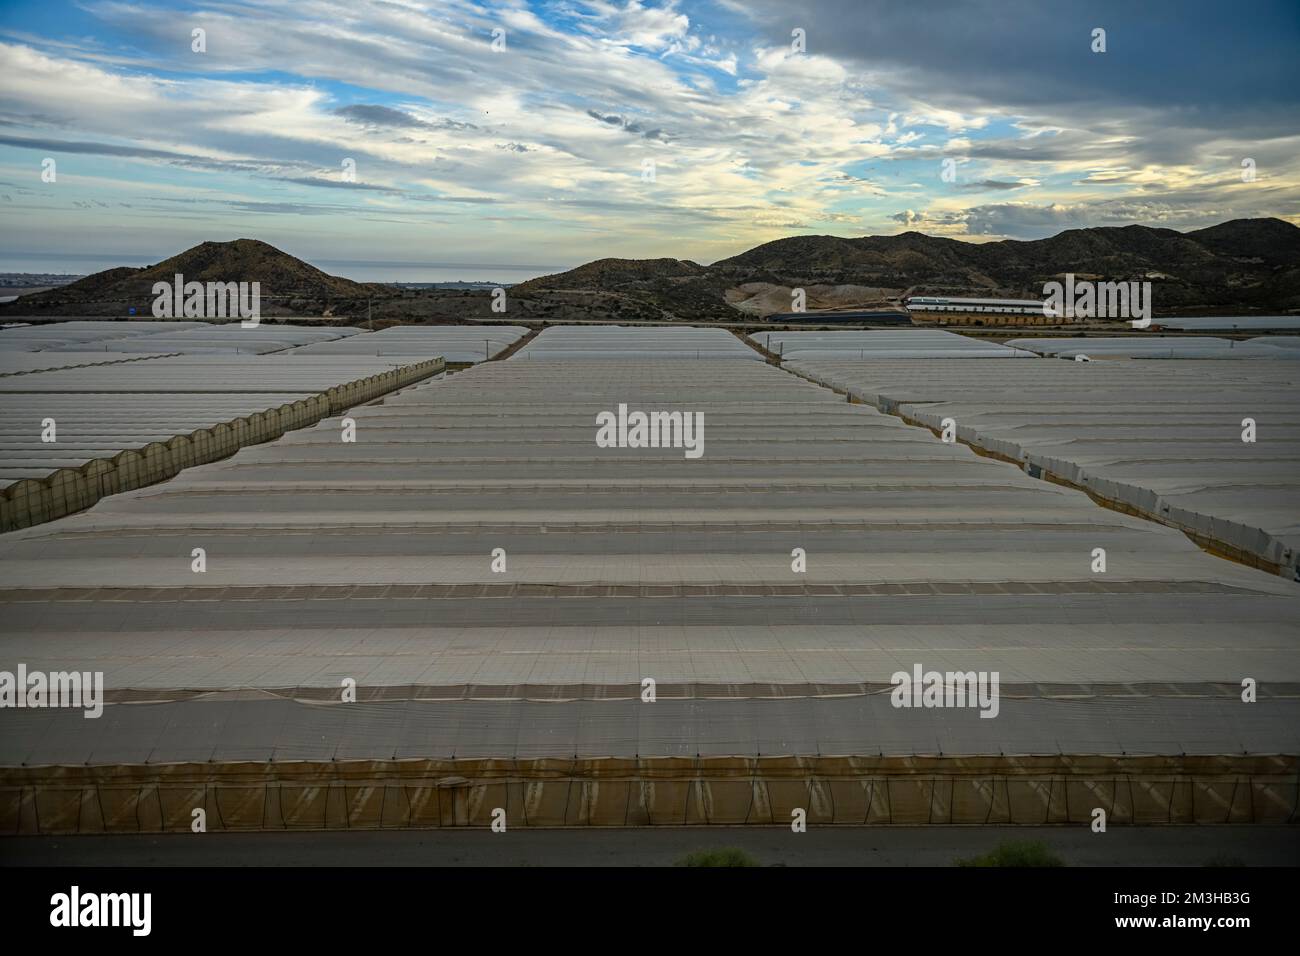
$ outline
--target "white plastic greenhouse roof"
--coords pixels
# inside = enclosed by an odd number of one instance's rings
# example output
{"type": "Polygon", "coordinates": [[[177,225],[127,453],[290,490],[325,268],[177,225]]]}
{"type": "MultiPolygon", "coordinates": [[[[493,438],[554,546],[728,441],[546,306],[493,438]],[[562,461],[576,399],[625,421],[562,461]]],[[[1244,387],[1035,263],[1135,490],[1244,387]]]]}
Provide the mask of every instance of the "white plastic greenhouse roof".
{"type": "Polygon", "coordinates": [[[477,362],[498,354],[524,336],[528,331],[525,327],[509,325],[468,326],[464,325],[396,326],[374,332],[363,332],[346,340],[309,345],[293,350],[293,355],[373,355],[386,357],[419,358],[441,357],[452,363],[477,362]]]}
{"type": "Polygon", "coordinates": [[[36,392],[50,393],[107,392],[136,393],[275,393],[319,391],[347,381],[388,370],[394,363],[363,355],[352,356],[232,355],[184,355],[159,357],[144,361],[58,369],[0,379],[0,394],[36,392]]]}
{"type": "Polygon", "coordinates": [[[239,321],[221,324],[208,324],[198,328],[179,330],[169,330],[112,341],[113,346],[125,352],[178,352],[190,354],[219,353],[261,354],[281,351],[305,344],[343,339],[354,335],[357,330],[349,328],[320,328],[272,324],[265,322],[245,329],[239,321]]]}
{"type": "Polygon", "coordinates": [[[122,353],[103,351],[57,351],[22,351],[11,349],[0,349],[0,376],[23,374],[33,372],[121,362],[146,360],[161,357],[155,353],[122,353]]]}
{"type": "Polygon", "coordinates": [[[714,360],[721,359],[761,360],[761,356],[728,331],[716,328],[678,327],[642,327],[579,325],[549,327],[512,356],[511,360],[560,360],[573,358],[613,360],[674,359],[714,360]]]}
{"type": "Polygon", "coordinates": [[[749,338],[786,359],[838,358],[916,358],[967,357],[1006,358],[1031,357],[1031,353],[942,330],[926,329],[879,329],[875,330],[811,331],[767,331],[750,334],[749,338]]]}
{"type": "MultiPolygon", "coordinates": [[[[285,355],[170,356],[0,376],[0,486],[25,478],[42,478],[58,468],[77,467],[94,458],[110,458],[120,452],[300,400],[335,386],[390,371],[394,363],[361,356],[290,357],[285,355]],[[43,422],[51,417],[55,422],[55,442],[42,441],[43,422]]],[[[37,353],[55,358],[64,353],[37,353]]]]}
{"type": "Polygon", "coordinates": [[[1289,349],[1274,346],[1268,337],[1258,337],[1242,342],[1214,337],[1186,337],[1153,335],[1149,337],[1141,336],[1066,338],[1022,338],[1008,341],[1007,346],[1047,356],[1070,358],[1080,355],[1091,357],[1126,357],[1150,359],[1292,359],[1300,357],[1289,349]]]}
{"type": "Polygon", "coordinates": [[[915,361],[817,361],[789,363],[794,370],[935,429],[951,417],[960,439],[1087,488],[1092,494],[1126,505],[1293,572],[1300,554],[1300,366],[1287,362],[1241,365],[1235,362],[1181,360],[1151,363],[1018,362],[1012,366],[983,362],[915,361]],[[1252,441],[1243,441],[1246,419],[1256,424],[1252,441]]]}
{"type": "Polygon", "coordinates": [[[1243,316],[1209,317],[1165,318],[1154,319],[1153,323],[1167,328],[1202,331],[1261,330],[1300,330],[1300,315],[1287,315],[1285,316],[1243,316]]]}
{"type": "Polygon", "coordinates": [[[255,327],[245,328],[238,321],[218,323],[177,320],[144,320],[136,321],[90,320],[40,324],[0,330],[0,353],[9,350],[47,353],[100,351],[130,354],[135,353],[160,354],[248,353],[252,354],[274,352],[309,343],[340,339],[356,334],[356,329],[340,327],[326,328],[278,324],[264,320],[255,327]]]}
{"type": "Polygon", "coordinates": [[[1300,335],[1273,335],[1257,337],[1247,340],[1249,343],[1253,343],[1271,346],[1277,348],[1300,349],[1300,335]]]}
{"type": "MultiPolygon", "coordinates": [[[[354,409],[356,443],[341,443],[337,418],[183,473],[167,483],[108,498],[85,513],[0,537],[0,660],[104,671],[110,704],[102,721],[52,709],[0,713],[0,765],[355,758],[833,754],[1283,754],[1300,749],[1299,591],[1288,581],[1205,554],[1176,529],[1100,507],[1082,493],[1046,481],[759,361],[668,359],[651,348],[650,356],[489,362],[354,409]],[[980,719],[976,711],[895,710],[887,692],[892,673],[913,668],[999,672],[1003,690],[999,720],[980,719]],[[595,416],[620,406],[703,414],[705,455],[689,460],[680,448],[598,448],[595,416]],[[1260,675],[1264,698],[1255,708],[1239,702],[1241,675],[1260,675]],[[643,678],[658,682],[658,703],[640,703],[643,678]],[[338,688],[355,679],[358,702],[340,705],[338,688]],[[192,548],[206,549],[206,571],[192,571],[192,548]],[[1092,569],[1095,548],[1107,553],[1105,573],[1092,569]]],[[[883,363],[930,374],[925,385],[940,390],[983,368],[984,388],[1022,398],[1014,369],[1034,366],[1073,376],[1100,368],[1042,361],[983,361],[883,363]]],[[[675,334],[672,351],[709,350],[715,334],[675,334]]],[[[1155,400],[1103,378],[1094,395],[1155,400]]],[[[1168,404],[1177,409],[1187,389],[1174,382],[1168,404]]]]}
{"type": "Polygon", "coordinates": [[[73,350],[106,351],[121,351],[120,344],[124,341],[164,331],[180,331],[207,327],[207,323],[188,321],[137,321],[79,320],[73,321],[25,325],[0,330],[0,350],[37,351],[69,347],[73,350]]]}

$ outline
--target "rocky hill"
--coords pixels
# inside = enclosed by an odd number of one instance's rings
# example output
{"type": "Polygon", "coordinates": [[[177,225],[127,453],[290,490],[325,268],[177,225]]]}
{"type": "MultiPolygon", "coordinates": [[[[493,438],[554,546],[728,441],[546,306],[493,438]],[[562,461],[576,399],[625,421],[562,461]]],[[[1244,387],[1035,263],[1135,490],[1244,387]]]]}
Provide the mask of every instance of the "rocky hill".
{"type": "Polygon", "coordinates": [[[694,262],[669,258],[638,260],[607,258],[588,263],[567,272],[536,278],[513,287],[515,292],[530,292],[555,289],[571,289],[612,288],[645,283],[652,284],[660,280],[705,275],[708,270],[694,262]]]}
{"type": "Polygon", "coordinates": [[[599,260],[562,274],[532,280],[515,290],[526,296],[607,297],[624,312],[637,306],[681,319],[726,319],[788,311],[792,288],[806,289],[809,308],[885,307],[907,293],[1039,298],[1044,283],[1068,272],[1082,278],[1152,281],[1157,314],[1212,310],[1275,311],[1300,308],[1300,228],[1278,219],[1237,220],[1187,233],[1139,225],[1068,230],[1043,240],[975,243],[908,232],[899,235],[858,237],[798,236],[772,241],[706,267],[678,259],[599,260]]]}
{"type": "MultiPolygon", "coordinates": [[[[536,278],[509,289],[509,311],[521,320],[738,321],[790,310],[792,289],[804,288],[809,308],[889,308],[906,293],[1037,298],[1044,283],[1069,272],[1083,279],[1152,281],[1155,315],[1300,310],[1300,228],[1278,219],[1234,220],[1187,233],[1139,225],[1068,230],[1044,240],[973,243],[910,232],[892,236],[798,236],[772,241],[708,266],[679,259],[600,259],[564,273],[536,278]]],[[[187,281],[260,281],[264,315],[365,317],[368,303],[377,321],[455,322],[496,319],[489,290],[423,290],[359,283],[330,275],[261,241],[206,242],[156,265],[140,269],[116,268],[0,306],[0,317],[43,314],[150,315],[153,283],[183,274],[187,281]]]]}
{"type": "Polygon", "coordinates": [[[764,272],[788,285],[823,283],[913,288],[917,291],[1034,297],[1046,281],[1065,273],[1115,279],[1151,279],[1160,283],[1159,303],[1167,307],[1228,307],[1293,308],[1300,304],[1294,271],[1300,267],[1300,228],[1278,219],[1236,220],[1189,233],[1138,225],[1068,230],[1043,240],[970,243],[909,232],[896,236],[875,236],[849,239],[826,236],[797,237],[770,242],[711,266],[753,282],[764,272]]]}
{"type": "Polygon", "coordinates": [[[262,313],[272,315],[314,315],[361,306],[363,313],[366,298],[395,296],[399,293],[390,286],[363,284],[328,274],[266,243],[251,238],[225,242],[205,242],[157,264],[141,268],[119,267],[96,273],[72,283],[40,293],[27,295],[0,308],[0,314],[28,315],[57,314],[127,316],[134,307],[136,316],[150,316],[154,297],[152,289],[157,281],[172,283],[178,273],[188,282],[260,282],[262,313]]]}
{"type": "Polygon", "coordinates": [[[635,260],[609,258],[594,261],[567,272],[537,278],[512,287],[510,295],[535,309],[573,312],[574,316],[654,321],[682,319],[705,320],[726,320],[740,317],[727,303],[725,292],[732,283],[727,276],[690,261],[670,258],[635,260]]]}
{"type": "Polygon", "coordinates": [[[1189,239],[1220,256],[1243,260],[1256,259],[1269,264],[1294,266],[1300,263],[1300,229],[1278,218],[1233,220],[1185,234],[1189,239]]]}

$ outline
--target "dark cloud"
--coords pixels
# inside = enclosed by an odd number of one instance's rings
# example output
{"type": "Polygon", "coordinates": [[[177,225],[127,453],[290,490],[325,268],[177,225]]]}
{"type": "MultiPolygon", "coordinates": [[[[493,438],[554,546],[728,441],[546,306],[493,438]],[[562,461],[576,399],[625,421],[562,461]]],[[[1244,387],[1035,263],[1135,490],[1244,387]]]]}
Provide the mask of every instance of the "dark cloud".
{"type": "Polygon", "coordinates": [[[33,137],[24,137],[0,135],[0,144],[44,151],[79,154],[106,155],[148,159],[181,160],[192,162],[205,161],[201,157],[170,151],[86,141],[64,141],[33,137]]]}
{"type": "Polygon", "coordinates": [[[445,196],[413,195],[407,194],[407,198],[424,202],[471,204],[495,204],[501,201],[497,198],[489,197],[461,196],[445,196]]]}
{"type": "Polygon", "coordinates": [[[1300,209],[1300,200],[1286,197],[1270,197],[1264,192],[1242,192],[1227,185],[1197,190],[1183,190],[1161,197],[1129,197],[1069,204],[996,203],[974,206],[960,214],[970,235],[999,236],[1021,239],[1036,239],[1054,235],[1066,229],[1137,224],[1183,230],[1205,227],[1232,219],[1265,216],[1275,209],[1283,215],[1295,215],[1300,209]]]}
{"type": "Polygon", "coordinates": [[[63,119],[53,115],[42,113],[11,113],[0,116],[0,126],[27,127],[35,126],[62,127],[67,125],[63,119]]]}
{"type": "Polygon", "coordinates": [[[336,108],[333,112],[352,123],[378,128],[448,130],[466,131],[480,129],[473,124],[444,119],[433,122],[427,122],[404,111],[376,104],[354,104],[336,108]]]}
{"type": "Polygon", "coordinates": [[[423,121],[403,111],[379,105],[355,104],[334,109],[334,113],[350,121],[368,125],[391,127],[422,127],[426,125],[423,121]]]}
{"type": "Polygon", "coordinates": [[[886,79],[889,87],[935,107],[967,111],[984,107],[1026,115],[1059,113],[1066,107],[1093,107],[1103,119],[1107,108],[1175,109],[1165,122],[1211,129],[1250,121],[1250,114],[1268,117],[1271,128],[1292,129],[1300,100],[1300,6],[1293,0],[1260,0],[1244,8],[1211,0],[933,0],[920,7],[903,3],[871,4],[869,11],[860,0],[804,0],[796,11],[784,0],[747,0],[746,8],[761,21],[772,45],[789,46],[792,27],[806,29],[808,54],[822,54],[886,79]],[[1091,51],[1093,28],[1106,30],[1106,53],[1091,51]]]}
{"type": "Polygon", "coordinates": [[[888,217],[891,221],[899,222],[910,227],[916,227],[925,225],[934,226],[950,226],[959,225],[966,221],[966,213],[957,212],[938,214],[930,214],[926,212],[915,212],[909,209],[892,215],[888,217]]]}
{"type": "Polygon", "coordinates": [[[643,125],[618,114],[602,114],[595,110],[590,109],[586,111],[587,115],[605,124],[619,128],[629,133],[640,136],[648,140],[667,141],[661,128],[646,129],[643,125]]]}
{"type": "Polygon", "coordinates": [[[161,161],[183,166],[216,171],[261,172],[269,168],[269,163],[232,160],[220,160],[174,151],[89,141],[66,141],[37,137],[21,137],[0,135],[0,144],[46,152],[70,154],[115,156],[129,158],[161,161]]]}
{"type": "Polygon", "coordinates": [[[1053,204],[1039,205],[1000,203],[972,207],[965,212],[967,232],[973,235],[992,235],[1026,239],[1033,239],[1053,235],[1065,229],[1085,227],[1092,224],[1081,208],[1053,204]]]}
{"type": "Polygon", "coordinates": [[[319,215],[325,215],[337,211],[333,206],[319,206],[302,203],[249,201],[235,200],[233,201],[223,201],[222,204],[244,212],[278,214],[319,215]]]}
{"type": "Polygon", "coordinates": [[[349,182],[338,179],[327,179],[316,177],[276,177],[277,181],[317,187],[380,192],[392,195],[400,195],[402,191],[377,185],[355,182],[349,182]]]}
{"type": "Polygon", "coordinates": [[[960,184],[959,189],[971,191],[1003,191],[1024,188],[1030,184],[1018,181],[983,180],[979,181],[960,184]]]}

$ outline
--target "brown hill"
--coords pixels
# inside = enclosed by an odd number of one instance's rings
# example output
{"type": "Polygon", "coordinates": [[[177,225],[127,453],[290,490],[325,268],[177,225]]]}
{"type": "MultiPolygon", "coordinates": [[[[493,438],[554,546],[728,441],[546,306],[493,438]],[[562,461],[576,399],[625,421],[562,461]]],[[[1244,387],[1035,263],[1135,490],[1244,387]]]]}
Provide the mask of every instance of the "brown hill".
{"type": "Polygon", "coordinates": [[[668,258],[640,260],[605,258],[588,263],[566,272],[539,277],[514,286],[514,293],[526,293],[544,290],[579,289],[598,289],[609,291],[631,284],[656,282],[665,279],[705,275],[708,270],[693,261],[668,258]]]}
{"type": "Polygon", "coordinates": [[[1109,279],[1152,279],[1157,310],[1165,311],[1201,308],[1284,309],[1300,307],[1300,228],[1278,219],[1235,220],[1188,233],[1139,225],[1068,230],[1049,238],[1031,241],[1008,240],[979,244],[909,232],[900,235],[853,238],[806,236],[777,240],[715,263],[709,269],[733,276],[736,283],[763,281],[791,287],[818,284],[852,284],[952,294],[1038,296],[1045,282],[1066,272],[1109,279]]]}
{"type": "MultiPolygon", "coordinates": [[[[1208,310],[1237,312],[1300,310],[1300,228],[1278,219],[1246,219],[1185,233],[1138,225],[1068,230],[1043,240],[973,243],[910,232],[892,236],[797,236],[776,240],[707,266],[681,259],[600,259],[563,273],[542,277],[511,287],[510,301],[522,319],[733,320],[771,313],[797,287],[822,292],[813,307],[885,307],[909,288],[915,293],[990,295],[1032,298],[1040,295],[1044,283],[1067,272],[1098,279],[1150,279],[1157,316],[1208,310]]],[[[232,242],[207,242],[151,267],[110,269],[56,289],[28,295],[0,307],[0,316],[150,314],[153,283],[182,274],[187,281],[260,281],[264,314],[287,316],[323,315],[365,317],[369,298],[378,319],[455,321],[493,316],[486,293],[400,290],[390,286],[359,283],[330,275],[261,241],[243,239],[232,242]]]]}
{"type": "Polygon", "coordinates": [[[1238,258],[1257,258],[1266,263],[1293,266],[1300,264],[1300,230],[1285,221],[1273,218],[1234,220],[1187,233],[1187,237],[1217,255],[1238,258]]]}
{"type": "Polygon", "coordinates": [[[1028,241],[1008,240],[978,244],[908,232],[895,236],[874,236],[851,239],[826,236],[795,237],[768,243],[734,257],[714,263],[713,268],[744,273],[765,270],[790,278],[806,277],[834,281],[859,281],[885,276],[903,285],[969,280],[978,275],[986,276],[1000,286],[1019,286],[1062,273],[1120,275],[1158,271],[1174,274],[1200,268],[1229,268],[1232,257],[1225,249],[1274,249],[1274,261],[1300,266],[1300,229],[1280,220],[1243,220],[1191,234],[1137,225],[1068,230],[1047,239],[1028,241]]]}
{"type": "Polygon", "coordinates": [[[1044,283],[1065,273],[1111,280],[1151,280],[1157,314],[1203,309],[1278,310],[1300,307],[1300,229],[1277,218],[1233,221],[1187,233],[1138,225],[1067,230],[1055,236],[1035,241],[1007,240],[980,244],[910,232],[892,236],[798,236],[774,240],[706,267],[676,259],[633,260],[604,258],[558,275],[536,279],[514,288],[522,296],[605,296],[622,311],[637,303],[670,318],[739,318],[738,313],[768,314],[767,300],[788,301],[790,288],[867,289],[872,293],[860,303],[844,301],[840,304],[879,307],[908,289],[920,292],[1033,298],[1040,295],[1044,283]]]}
{"type": "Polygon", "coordinates": [[[738,315],[727,303],[724,293],[731,282],[724,276],[691,261],[668,258],[641,260],[608,258],[591,262],[567,272],[537,278],[512,287],[511,296],[534,308],[547,309],[553,314],[570,314],[576,317],[666,321],[681,319],[704,320],[730,320],[738,315]]]}
{"type": "Polygon", "coordinates": [[[55,289],[22,297],[3,309],[11,314],[59,313],[101,315],[121,315],[135,307],[137,315],[149,315],[154,297],[152,290],[155,282],[172,282],[178,273],[188,282],[260,282],[263,310],[273,314],[314,314],[370,298],[396,295],[392,287],[359,283],[326,273],[293,256],[259,240],[241,239],[228,242],[204,242],[157,264],[142,268],[119,267],[103,271],[55,289]]]}

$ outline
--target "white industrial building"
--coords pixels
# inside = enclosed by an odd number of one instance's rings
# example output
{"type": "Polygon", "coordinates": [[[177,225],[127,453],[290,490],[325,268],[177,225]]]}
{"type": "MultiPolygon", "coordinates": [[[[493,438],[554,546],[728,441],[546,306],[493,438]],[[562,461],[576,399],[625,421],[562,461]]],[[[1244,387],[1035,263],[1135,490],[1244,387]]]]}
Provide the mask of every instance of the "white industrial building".
{"type": "Polygon", "coordinates": [[[1016,314],[1044,314],[1044,302],[1039,300],[1022,300],[1018,299],[912,296],[905,300],[904,305],[910,311],[967,312],[978,312],[1016,314]]]}

